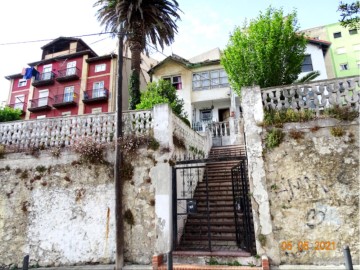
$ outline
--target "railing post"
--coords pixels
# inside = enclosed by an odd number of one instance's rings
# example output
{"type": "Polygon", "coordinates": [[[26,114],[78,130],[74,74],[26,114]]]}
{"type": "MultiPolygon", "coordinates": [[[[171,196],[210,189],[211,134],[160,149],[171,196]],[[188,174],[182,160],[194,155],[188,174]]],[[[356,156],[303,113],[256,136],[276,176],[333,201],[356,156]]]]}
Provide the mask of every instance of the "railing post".
{"type": "Polygon", "coordinates": [[[345,262],[346,270],[353,270],[353,267],[351,255],[350,251],[349,246],[345,245],[347,246],[344,246],[343,251],[345,262]]]}

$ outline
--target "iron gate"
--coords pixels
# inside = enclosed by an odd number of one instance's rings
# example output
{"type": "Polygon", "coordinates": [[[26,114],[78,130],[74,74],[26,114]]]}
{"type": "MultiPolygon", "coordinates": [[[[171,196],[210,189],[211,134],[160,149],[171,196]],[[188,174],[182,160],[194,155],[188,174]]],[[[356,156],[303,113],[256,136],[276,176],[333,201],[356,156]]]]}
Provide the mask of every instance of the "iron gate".
{"type": "Polygon", "coordinates": [[[190,250],[202,250],[211,251],[210,217],[209,212],[208,178],[206,165],[202,166],[173,167],[173,197],[173,244],[174,250],[179,250],[183,249],[190,250]],[[194,193],[196,188],[199,183],[205,188],[203,196],[194,197],[194,193]]]}
{"type": "Polygon", "coordinates": [[[252,253],[254,253],[253,223],[251,217],[251,204],[248,189],[249,191],[247,168],[247,160],[245,159],[240,161],[238,165],[234,166],[231,171],[232,179],[233,192],[234,204],[235,224],[236,228],[236,240],[239,247],[252,253]]]}

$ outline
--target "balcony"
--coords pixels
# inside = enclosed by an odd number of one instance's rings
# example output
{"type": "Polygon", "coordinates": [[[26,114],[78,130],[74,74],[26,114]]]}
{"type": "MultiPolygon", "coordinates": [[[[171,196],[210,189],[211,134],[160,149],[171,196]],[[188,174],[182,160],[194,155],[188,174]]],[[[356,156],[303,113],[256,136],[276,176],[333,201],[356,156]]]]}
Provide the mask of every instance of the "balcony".
{"type": "Polygon", "coordinates": [[[75,67],[70,67],[72,68],[62,69],[64,70],[59,70],[56,79],[59,82],[65,82],[69,81],[78,80],[80,77],[80,71],[79,69],[75,67]]]}
{"type": "Polygon", "coordinates": [[[109,97],[109,92],[107,89],[103,88],[99,89],[96,89],[84,91],[84,97],[82,101],[86,104],[102,102],[107,101],[109,97]]]}
{"type": "Polygon", "coordinates": [[[40,73],[36,76],[34,82],[31,84],[35,87],[38,87],[48,85],[53,85],[55,82],[55,74],[52,72],[47,72],[43,73],[40,73]]]}
{"type": "Polygon", "coordinates": [[[74,93],[65,93],[67,94],[57,95],[54,97],[54,101],[52,106],[56,108],[77,106],[78,101],[78,94],[74,93]]]}
{"type": "Polygon", "coordinates": [[[21,115],[25,114],[25,109],[26,103],[24,102],[17,102],[19,103],[8,104],[7,106],[12,108],[15,109],[19,109],[21,111],[21,115]]]}
{"type": "Polygon", "coordinates": [[[52,109],[51,105],[53,104],[53,99],[50,97],[44,97],[42,98],[41,98],[30,100],[31,106],[27,109],[31,112],[46,111],[48,111],[52,109]]]}

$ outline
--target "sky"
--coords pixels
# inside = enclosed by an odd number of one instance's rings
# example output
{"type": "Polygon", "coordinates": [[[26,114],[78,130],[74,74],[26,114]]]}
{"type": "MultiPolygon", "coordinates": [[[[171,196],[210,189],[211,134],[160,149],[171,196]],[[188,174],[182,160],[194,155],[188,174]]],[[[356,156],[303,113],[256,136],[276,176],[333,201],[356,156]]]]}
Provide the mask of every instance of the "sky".
{"type": "MultiPolygon", "coordinates": [[[[61,36],[66,37],[77,37],[90,34],[96,35],[80,37],[99,55],[108,54],[116,51],[116,40],[107,34],[98,35],[105,30],[99,23],[96,17],[97,7],[92,7],[96,0],[64,0],[60,1],[48,0],[16,0],[18,1],[2,1],[0,12],[0,104],[6,101],[9,93],[10,83],[4,76],[20,73],[29,63],[41,60],[42,46],[61,36]]],[[[283,8],[285,14],[297,10],[300,29],[306,29],[338,22],[340,17],[337,9],[339,0],[205,0],[178,0],[181,11],[181,20],[177,22],[178,32],[172,45],[164,49],[161,53],[155,51],[149,55],[158,60],[174,53],[184,58],[190,58],[217,47],[221,49],[225,49],[230,34],[236,26],[242,26],[245,20],[249,21],[256,18],[260,12],[266,10],[270,5],[275,8],[283,8]]]]}

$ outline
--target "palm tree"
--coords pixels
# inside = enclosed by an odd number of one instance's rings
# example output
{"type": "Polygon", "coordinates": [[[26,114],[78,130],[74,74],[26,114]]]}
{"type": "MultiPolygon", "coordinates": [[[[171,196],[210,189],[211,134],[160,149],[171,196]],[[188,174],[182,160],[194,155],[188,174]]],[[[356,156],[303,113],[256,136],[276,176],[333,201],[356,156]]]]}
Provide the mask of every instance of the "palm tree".
{"type": "Polygon", "coordinates": [[[97,18],[101,25],[105,25],[105,31],[109,31],[117,34],[120,28],[121,28],[125,35],[125,39],[128,43],[131,54],[131,65],[132,73],[130,79],[130,109],[135,109],[136,104],[140,103],[140,86],[139,81],[140,71],[141,53],[146,50],[147,43],[152,43],[156,48],[159,44],[161,49],[173,43],[175,34],[177,33],[177,28],[176,21],[180,19],[179,12],[181,12],[177,0],[98,0],[93,6],[101,6],[97,12],[97,18]]]}

